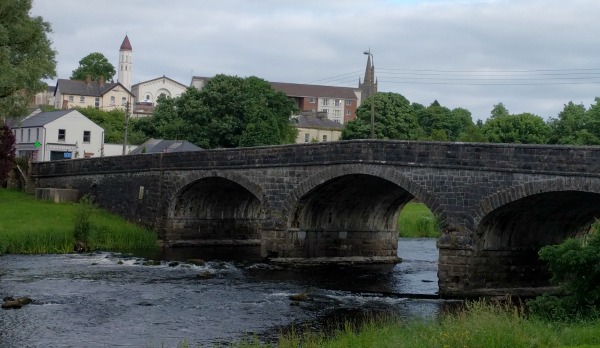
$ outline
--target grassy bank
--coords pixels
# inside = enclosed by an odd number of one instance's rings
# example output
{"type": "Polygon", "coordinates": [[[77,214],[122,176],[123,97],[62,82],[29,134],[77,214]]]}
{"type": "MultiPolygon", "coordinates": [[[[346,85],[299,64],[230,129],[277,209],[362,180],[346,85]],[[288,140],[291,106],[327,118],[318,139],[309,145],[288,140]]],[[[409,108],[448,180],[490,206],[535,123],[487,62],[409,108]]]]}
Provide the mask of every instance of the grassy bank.
{"type": "Polygon", "coordinates": [[[421,203],[409,202],[402,210],[399,215],[398,222],[399,237],[416,238],[436,238],[440,236],[440,230],[435,217],[427,207],[427,206],[421,203]]]}
{"type": "MultiPolygon", "coordinates": [[[[80,204],[68,203],[57,204],[52,202],[35,200],[32,196],[16,191],[0,189],[0,253],[64,253],[73,251],[74,243],[74,228],[75,218],[80,204]]],[[[108,250],[119,251],[139,249],[150,249],[156,247],[156,234],[128,222],[103,210],[93,208],[90,218],[90,230],[88,244],[93,250],[108,250]]]]}
{"type": "Polygon", "coordinates": [[[405,347],[409,348],[436,347],[600,347],[600,320],[571,323],[556,323],[527,318],[522,311],[516,307],[486,304],[482,302],[468,303],[465,309],[457,313],[444,315],[438,320],[430,320],[389,318],[381,321],[369,320],[358,329],[347,324],[328,338],[319,334],[295,332],[281,336],[276,344],[261,344],[255,340],[232,345],[236,347],[278,347],[282,348],[293,347],[317,348],[368,347],[405,347]]]}

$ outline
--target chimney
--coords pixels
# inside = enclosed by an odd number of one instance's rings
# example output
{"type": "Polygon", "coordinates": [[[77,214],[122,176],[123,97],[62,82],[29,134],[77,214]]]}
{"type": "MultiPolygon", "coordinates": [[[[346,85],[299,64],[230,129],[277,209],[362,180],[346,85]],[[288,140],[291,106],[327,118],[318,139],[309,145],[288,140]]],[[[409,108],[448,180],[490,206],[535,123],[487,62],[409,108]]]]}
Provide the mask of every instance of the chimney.
{"type": "Polygon", "coordinates": [[[99,85],[102,86],[105,84],[105,78],[102,74],[99,79],[99,85]]]}
{"type": "Polygon", "coordinates": [[[91,80],[91,75],[88,74],[86,77],[86,84],[89,85],[91,84],[92,78],[91,80]]]}

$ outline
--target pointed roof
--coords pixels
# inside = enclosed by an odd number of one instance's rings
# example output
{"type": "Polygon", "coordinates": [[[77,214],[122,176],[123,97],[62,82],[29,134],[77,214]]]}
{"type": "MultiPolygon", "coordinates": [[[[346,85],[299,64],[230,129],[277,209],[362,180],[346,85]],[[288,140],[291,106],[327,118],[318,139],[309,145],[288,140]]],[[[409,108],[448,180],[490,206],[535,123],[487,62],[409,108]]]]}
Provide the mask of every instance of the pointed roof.
{"type": "Polygon", "coordinates": [[[132,51],[132,47],[127,35],[126,35],[120,47],[120,51],[132,51]]]}

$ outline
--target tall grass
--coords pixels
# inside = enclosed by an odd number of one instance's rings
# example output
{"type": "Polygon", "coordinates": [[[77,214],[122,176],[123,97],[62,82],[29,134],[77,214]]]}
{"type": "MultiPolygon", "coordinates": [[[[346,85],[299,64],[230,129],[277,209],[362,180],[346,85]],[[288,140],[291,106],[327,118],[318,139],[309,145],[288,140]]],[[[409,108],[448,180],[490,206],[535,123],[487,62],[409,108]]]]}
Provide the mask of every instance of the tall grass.
{"type": "Polygon", "coordinates": [[[306,332],[295,331],[281,336],[276,344],[264,344],[253,338],[232,346],[238,347],[269,347],[290,348],[303,347],[307,348],[378,347],[402,347],[411,348],[434,347],[554,347],[575,346],[598,347],[600,343],[600,321],[579,322],[567,324],[528,319],[521,308],[512,305],[492,304],[480,301],[467,303],[464,309],[453,314],[443,314],[439,320],[428,320],[409,318],[385,318],[381,320],[368,320],[359,327],[347,323],[331,336],[306,332]]]}
{"type": "Polygon", "coordinates": [[[400,213],[398,219],[398,229],[400,237],[415,238],[436,238],[440,236],[440,229],[438,225],[437,220],[433,214],[428,208],[427,206],[421,203],[411,202],[406,204],[400,213]]]}
{"type": "MultiPolygon", "coordinates": [[[[27,254],[50,253],[64,253],[73,251],[75,238],[75,219],[80,205],[73,203],[57,203],[36,200],[31,196],[22,192],[0,189],[0,253],[23,253],[27,254]]],[[[97,208],[93,208],[90,214],[90,222],[88,240],[88,244],[92,249],[120,251],[138,249],[151,249],[156,247],[156,234],[97,208]]]]}

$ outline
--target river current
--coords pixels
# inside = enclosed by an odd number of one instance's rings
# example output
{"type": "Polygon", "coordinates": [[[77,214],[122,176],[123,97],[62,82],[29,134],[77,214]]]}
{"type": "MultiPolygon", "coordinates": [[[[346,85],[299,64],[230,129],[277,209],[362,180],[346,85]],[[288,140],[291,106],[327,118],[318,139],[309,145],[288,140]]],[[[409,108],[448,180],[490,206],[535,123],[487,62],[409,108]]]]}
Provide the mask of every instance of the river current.
{"type": "Polygon", "coordinates": [[[273,341],[279,333],[292,327],[307,330],[325,330],[342,321],[389,313],[409,318],[425,318],[437,315],[443,302],[439,300],[409,299],[406,294],[437,294],[437,251],[434,239],[400,239],[398,253],[403,260],[401,264],[378,266],[351,266],[298,268],[277,266],[260,262],[259,249],[179,249],[160,256],[164,260],[153,266],[143,264],[148,258],[123,254],[102,252],[85,254],[47,255],[0,255],[0,296],[28,296],[35,301],[21,309],[0,311],[0,347],[175,347],[185,339],[191,347],[219,345],[254,336],[264,341],[273,341]],[[307,301],[293,302],[289,296],[305,292],[308,296],[307,301]],[[207,260],[205,265],[194,265],[184,261],[193,258],[207,260]]]}

